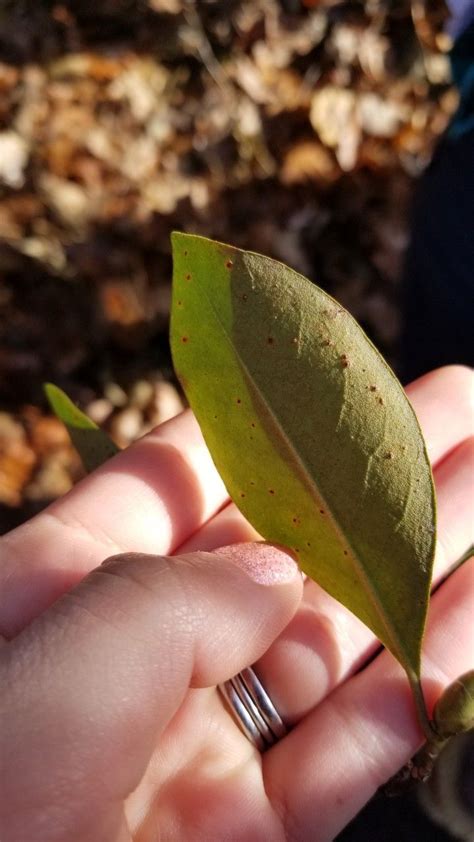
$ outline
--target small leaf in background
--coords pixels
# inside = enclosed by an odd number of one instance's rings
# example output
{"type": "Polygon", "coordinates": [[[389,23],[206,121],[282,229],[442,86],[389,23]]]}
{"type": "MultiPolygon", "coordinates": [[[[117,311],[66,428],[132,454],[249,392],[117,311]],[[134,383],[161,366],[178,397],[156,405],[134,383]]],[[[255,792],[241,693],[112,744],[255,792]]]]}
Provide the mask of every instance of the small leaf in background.
{"type": "Polygon", "coordinates": [[[446,689],[435,705],[433,718],[437,733],[442,738],[447,738],[453,735],[474,729],[474,670],[461,676],[450,685],[446,689]]]}
{"type": "Polygon", "coordinates": [[[51,408],[58,418],[65,424],[73,444],[80,456],[86,471],[91,472],[117,453],[119,449],[106,433],[99,428],[88,416],[78,409],[66,394],[58,387],[48,382],[44,387],[51,408]]]}
{"type": "Polygon", "coordinates": [[[171,336],[174,365],[218,469],[233,500],[263,537],[294,549],[304,571],[366,623],[406,669],[422,711],[419,689],[420,653],[429,595],[435,540],[435,498],[429,461],[417,419],[398,380],[351,315],[321,289],[279,262],[200,237],[176,233],[172,236],[174,265],[171,336]]]}

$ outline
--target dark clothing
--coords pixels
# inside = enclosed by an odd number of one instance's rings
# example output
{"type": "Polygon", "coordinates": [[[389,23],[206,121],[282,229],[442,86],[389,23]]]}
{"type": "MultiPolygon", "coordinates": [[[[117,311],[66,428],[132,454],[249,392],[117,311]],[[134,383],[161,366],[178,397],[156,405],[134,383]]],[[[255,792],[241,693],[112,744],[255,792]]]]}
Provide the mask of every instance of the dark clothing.
{"type": "Polygon", "coordinates": [[[418,188],[411,229],[411,241],[406,260],[403,282],[403,307],[404,324],[400,356],[403,382],[407,382],[438,366],[451,363],[474,364],[474,24],[456,41],[451,58],[454,78],[460,92],[460,104],[457,112],[418,188]]]}

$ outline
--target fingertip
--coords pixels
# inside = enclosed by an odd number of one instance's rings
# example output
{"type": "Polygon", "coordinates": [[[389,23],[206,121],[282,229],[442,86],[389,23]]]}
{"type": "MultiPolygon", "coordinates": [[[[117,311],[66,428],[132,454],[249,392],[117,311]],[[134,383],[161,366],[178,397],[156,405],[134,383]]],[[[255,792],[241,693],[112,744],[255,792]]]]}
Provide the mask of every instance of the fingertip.
{"type": "Polygon", "coordinates": [[[217,549],[216,553],[230,559],[254,581],[258,584],[268,586],[283,584],[302,582],[302,575],[296,560],[290,551],[278,545],[264,542],[246,542],[225,546],[217,549]]]}

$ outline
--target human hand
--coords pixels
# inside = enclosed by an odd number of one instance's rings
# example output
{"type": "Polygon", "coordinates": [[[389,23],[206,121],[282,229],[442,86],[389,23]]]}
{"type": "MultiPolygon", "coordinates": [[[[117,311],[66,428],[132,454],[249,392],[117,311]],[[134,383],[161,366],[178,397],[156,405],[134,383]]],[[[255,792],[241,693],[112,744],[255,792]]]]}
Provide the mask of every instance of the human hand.
{"type": "MultiPolygon", "coordinates": [[[[7,842],[149,842],[157,840],[267,842],[332,840],[379,787],[415,753],[422,739],[406,678],[394,658],[384,651],[371,660],[379,647],[371,632],[313,582],[303,582],[289,556],[275,548],[250,545],[258,536],[227,498],[192,415],[188,411],[118,455],[41,514],[0,540],[0,629],[6,640],[0,647],[3,722],[1,749],[0,837],[7,842]],[[253,662],[275,705],[294,730],[261,756],[238,729],[214,688],[253,662]],[[140,553],[115,558],[98,567],[111,553],[140,553]],[[229,550],[208,552],[238,542],[246,542],[229,550]]],[[[472,475],[472,374],[466,369],[448,366],[421,379],[407,389],[427,439],[437,487],[439,538],[434,582],[439,582],[470,544],[472,475]]],[[[456,571],[433,596],[424,651],[423,677],[426,696],[432,703],[444,686],[471,666],[472,560],[456,571]]]]}

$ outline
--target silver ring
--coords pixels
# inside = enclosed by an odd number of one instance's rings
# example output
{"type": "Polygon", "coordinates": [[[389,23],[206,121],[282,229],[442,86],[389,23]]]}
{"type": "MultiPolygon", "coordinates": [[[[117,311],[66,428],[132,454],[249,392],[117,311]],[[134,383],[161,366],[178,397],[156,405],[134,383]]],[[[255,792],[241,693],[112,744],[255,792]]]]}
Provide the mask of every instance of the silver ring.
{"type": "Polygon", "coordinates": [[[287,734],[288,730],[284,722],[254,671],[251,667],[247,667],[234,677],[222,684],[218,688],[235,720],[243,732],[259,751],[263,751],[270,747],[287,734]]]}

